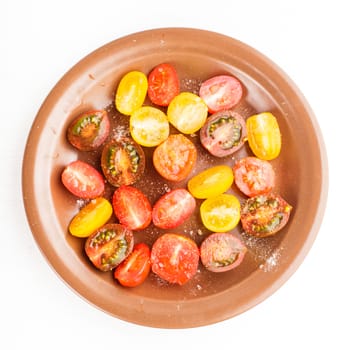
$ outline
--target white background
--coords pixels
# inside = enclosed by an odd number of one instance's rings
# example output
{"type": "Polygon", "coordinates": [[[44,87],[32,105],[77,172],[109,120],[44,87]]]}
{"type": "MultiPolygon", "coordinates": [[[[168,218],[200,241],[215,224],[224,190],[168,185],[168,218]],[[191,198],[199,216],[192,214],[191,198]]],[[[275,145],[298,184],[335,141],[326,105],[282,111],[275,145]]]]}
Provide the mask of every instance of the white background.
{"type": "Polygon", "coordinates": [[[145,349],[182,349],[192,346],[203,349],[222,347],[234,349],[301,349],[316,348],[349,349],[350,279],[349,245],[350,241],[349,210],[349,179],[346,171],[349,155],[349,95],[350,64],[349,43],[350,23],[347,1],[268,0],[246,1],[223,0],[205,1],[135,1],[41,0],[33,1],[1,0],[0,11],[1,148],[2,152],[0,215],[0,240],[1,244],[0,269],[0,349],[119,349],[127,347],[145,349]],[[127,323],[103,313],[80,298],[51,269],[38,249],[27,224],[21,197],[21,164],[27,135],[40,105],[53,86],[70,67],[87,54],[106,43],[125,35],[146,29],[171,26],[207,29],[234,37],[254,47],[275,61],[298,85],[313,109],[323,132],[329,159],[330,184],[327,210],[318,236],[310,252],[299,269],[275,294],[259,305],[235,318],[209,326],[192,329],[176,330],[155,329],[127,323]]]}

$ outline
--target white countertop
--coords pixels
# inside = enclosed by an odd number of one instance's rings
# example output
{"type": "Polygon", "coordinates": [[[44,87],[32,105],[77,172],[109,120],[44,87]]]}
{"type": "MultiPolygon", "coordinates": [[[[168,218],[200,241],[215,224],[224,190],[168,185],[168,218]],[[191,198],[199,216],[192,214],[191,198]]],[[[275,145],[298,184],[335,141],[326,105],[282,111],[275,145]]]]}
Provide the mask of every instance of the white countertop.
{"type": "Polygon", "coordinates": [[[0,6],[1,19],[0,26],[0,81],[2,108],[1,144],[3,165],[1,173],[1,230],[0,349],[119,349],[129,347],[137,349],[179,349],[191,346],[207,349],[222,347],[236,349],[296,349],[321,348],[344,349],[349,347],[350,279],[349,267],[350,231],[348,222],[349,175],[345,170],[349,158],[348,145],[350,122],[349,106],[350,55],[348,34],[350,30],[347,1],[271,1],[230,1],[218,0],[210,2],[180,1],[167,2],[153,1],[84,1],[62,0],[57,2],[40,0],[29,1],[3,0],[0,6]],[[65,72],[87,54],[108,42],[131,33],[158,27],[191,27],[215,31],[236,38],[261,51],[281,67],[299,87],[312,107],[323,133],[329,158],[330,177],[329,198],[325,216],[318,236],[310,252],[296,273],[275,293],[261,304],[239,316],[213,325],[192,329],[175,330],[157,329],[134,325],[109,316],[84,301],[67,286],[49,266],[37,247],[27,223],[22,202],[21,185],[21,168],[26,139],[38,109],[48,93],[65,72]]]}

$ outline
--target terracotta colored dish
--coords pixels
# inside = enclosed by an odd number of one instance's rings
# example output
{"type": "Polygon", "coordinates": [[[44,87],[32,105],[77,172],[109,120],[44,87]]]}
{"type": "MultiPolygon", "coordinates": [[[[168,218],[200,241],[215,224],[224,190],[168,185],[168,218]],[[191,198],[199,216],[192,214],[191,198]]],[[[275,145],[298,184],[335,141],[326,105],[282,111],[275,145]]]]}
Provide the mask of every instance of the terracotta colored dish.
{"type": "MultiPolygon", "coordinates": [[[[249,309],[269,296],[287,280],[300,264],[311,247],[321,223],[326,203],[328,180],[326,154],[318,125],[309,106],[296,86],[277,66],[264,56],[245,44],[220,34],[195,29],[167,28],[147,31],[130,35],[107,44],[84,58],[61,79],[46,98],[35,119],[28,139],[23,162],[23,198],[30,227],[39,247],[50,264],[63,280],[85,299],[107,313],[130,322],[154,327],[177,328],[193,327],[210,324],[232,317],[249,309]],[[81,203],[66,191],[59,179],[64,165],[82,156],[66,141],[66,129],[72,119],[86,110],[106,108],[113,121],[113,133],[124,132],[127,119],[116,112],[112,104],[117,85],[122,75],[131,70],[140,70],[148,74],[153,67],[162,62],[173,63],[179,73],[182,91],[198,91],[200,82],[213,76],[225,73],[235,75],[243,84],[245,89],[243,98],[237,109],[245,118],[257,112],[271,111],[278,119],[283,139],[282,151],[279,157],[271,162],[276,171],[277,179],[276,190],[294,207],[289,224],[275,236],[263,239],[248,237],[239,225],[233,232],[242,238],[248,248],[245,260],[237,269],[223,273],[211,273],[202,267],[193,279],[183,286],[170,285],[151,274],[144,284],[133,289],[121,287],[112,277],[112,273],[102,273],[93,267],[83,252],[84,240],[71,236],[67,231],[68,224],[77,211],[81,203]]],[[[147,193],[152,203],[170,187],[181,187],[187,184],[169,184],[157,175],[150,162],[151,150],[146,150],[148,165],[144,178],[136,185],[147,193]]],[[[200,243],[208,233],[195,215],[175,232],[187,234],[200,243]]],[[[232,156],[221,159],[209,157],[199,144],[197,136],[191,136],[200,149],[196,171],[218,164],[233,164],[232,156]]],[[[136,240],[152,243],[160,232],[151,227],[135,235],[136,240]]],[[[98,152],[90,152],[82,158],[98,166],[98,152]]],[[[247,145],[233,156],[238,159],[251,153],[247,145]]],[[[246,198],[233,187],[231,191],[242,201],[246,198]]]]}

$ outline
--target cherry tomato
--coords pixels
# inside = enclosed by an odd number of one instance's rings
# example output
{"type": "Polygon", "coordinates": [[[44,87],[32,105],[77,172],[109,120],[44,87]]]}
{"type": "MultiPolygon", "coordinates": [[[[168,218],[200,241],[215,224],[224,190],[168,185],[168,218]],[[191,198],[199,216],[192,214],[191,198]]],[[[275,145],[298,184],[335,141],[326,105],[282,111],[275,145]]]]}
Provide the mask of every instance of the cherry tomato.
{"type": "Polygon", "coordinates": [[[195,275],[197,271],[199,260],[199,250],[195,242],[188,237],[173,233],[166,233],[158,238],[152,246],[151,257],[152,271],[167,282],[183,285],[195,275]]]}
{"type": "Polygon", "coordinates": [[[273,168],[271,164],[267,161],[263,160],[253,157],[247,157],[243,158],[236,162],[233,168],[235,183],[240,190],[246,195],[250,197],[270,192],[275,185],[275,173],[273,168]]]}
{"type": "Polygon", "coordinates": [[[118,86],[116,94],[115,101],[116,107],[119,112],[126,115],[130,115],[136,110],[141,107],[144,102],[145,98],[147,94],[148,84],[147,78],[145,74],[141,72],[137,71],[131,71],[123,76],[118,86]]]}
{"type": "Polygon", "coordinates": [[[102,170],[108,182],[114,186],[130,185],[139,180],[143,173],[145,168],[145,157],[143,149],[132,139],[127,137],[116,140],[113,140],[106,144],[103,149],[101,159],[101,164],[102,170]]]}
{"type": "Polygon", "coordinates": [[[246,131],[245,122],[242,116],[236,112],[226,110],[228,111],[221,111],[210,116],[200,131],[200,139],[203,146],[213,155],[219,157],[223,157],[231,154],[237,151],[243,146],[246,136],[246,131]]]}
{"type": "Polygon", "coordinates": [[[206,199],[201,205],[200,209],[200,213],[202,221],[205,227],[210,230],[214,232],[226,232],[231,230],[236,227],[239,222],[240,218],[240,203],[238,199],[233,195],[224,193],[217,196],[206,199]]]}
{"type": "Polygon", "coordinates": [[[76,216],[72,220],[69,226],[69,231],[73,236],[80,237],[87,237],[91,235],[97,229],[105,224],[110,218],[113,212],[112,207],[109,201],[102,197],[94,199],[80,210],[76,216]]]}
{"type": "Polygon", "coordinates": [[[174,98],[170,103],[168,107],[167,114],[169,122],[177,129],[184,134],[190,134],[194,133],[200,129],[206,121],[207,117],[208,109],[206,105],[202,99],[198,96],[192,93],[188,92],[182,92],[174,98]]]}
{"type": "Polygon", "coordinates": [[[234,178],[232,169],[228,166],[224,165],[220,165],[209,168],[203,171],[191,178],[188,182],[188,188],[190,193],[196,198],[203,199],[217,196],[227,191],[231,186],[233,182],[234,178]]]}
{"type": "Polygon", "coordinates": [[[196,206],[196,202],[194,198],[187,190],[183,189],[175,189],[163,195],[156,203],[153,208],[152,216],[153,224],[158,227],[164,229],[168,229],[176,227],[180,225],[191,216],[194,211],[196,206]]]}
{"type": "Polygon", "coordinates": [[[143,106],[132,113],[130,120],[130,130],[132,138],[139,144],[143,146],[149,147],[153,147],[158,145],[167,139],[169,135],[169,124],[166,115],[159,109],[153,107],[147,106],[143,106]]]}
{"type": "Polygon", "coordinates": [[[67,139],[73,146],[79,150],[84,151],[91,151],[96,149],[104,143],[108,136],[110,129],[110,122],[106,111],[102,110],[95,110],[93,111],[86,112],[74,119],[68,128],[67,133],[67,139]]]}
{"type": "Polygon", "coordinates": [[[152,219],[152,208],[150,203],[147,197],[138,189],[134,187],[122,185],[115,191],[112,200],[114,212],[120,223],[126,227],[131,230],[140,230],[145,228],[151,223],[152,219]]]}
{"type": "Polygon", "coordinates": [[[95,267],[102,271],[109,271],[113,269],[118,265],[130,254],[133,249],[134,243],[134,239],[132,231],[121,225],[117,224],[106,224],[100,228],[87,238],[85,245],[85,252],[95,267]]]}
{"type": "Polygon", "coordinates": [[[199,91],[199,95],[204,101],[207,105],[210,113],[214,113],[221,110],[233,108],[234,106],[238,104],[241,99],[243,92],[242,86],[240,82],[235,77],[226,75],[220,75],[209,79],[202,83],[199,91]]]}
{"type": "Polygon", "coordinates": [[[248,142],[251,149],[255,156],[261,159],[266,160],[271,160],[275,158],[279,155],[281,148],[281,135],[278,123],[276,118],[269,112],[257,114],[248,118],[246,122],[248,142]]]}
{"type": "Polygon", "coordinates": [[[79,160],[76,160],[67,165],[63,171],[61,175],[61,180],[64,186],[74,195],[81,198],[86,199],[92,199],[101,196],[105,190],[105,186],[103,176],[93,167],[87,163],[79,160]]]}
{"type": "Polygon", "coordinates": [[[197,152],[196,148],[192,142],[182,134],[173,134],[168,137],[168,139],[158,146],[153,153],[153,164],[158,173],[163,177],[168,180],[177,182],[185,179],[191,172],[196,162],[197,156],[197,152]]]}
{"type": "Polygon", "coordinates": [[[243,243],[236,237],[231,233],[213,233],[206,238],[202,243],[200,247],[200,253],[202,264],[209,270],[213,272],[224,272],[235,268],[240,265],[244,258],[247,249],[243,243]]]}
{"type": "Polygon", "coordinates": [[[282,229],[288,222],[292,208],[281,196],[272,194],[267,195],[261,195],[249,198],[242,207],[241,216],[242,227],[246,233],[259,237],[264,237],[273,235],[282,229]]]}
{"type": "Polygon", "coordinates": [[[130,255],[120,264],[116,268],[114,272],[114,278],[118,280],[120,284],[126,287],[135,287],[143,283],[149,274],[151,269],[150,254],[150,249],[145,243],[139,243],[134,246],[134,248],[130,255]]]}
{"type": "Polygon", "coordinates": [[[154,68],[151,72],[148,77],[148,95],[150,99],[154,104],[162,106],[168,106],[172,99],[180,93],[180,85],[176,70],[172,65],[166,63],[162,63],[154,68]]]}

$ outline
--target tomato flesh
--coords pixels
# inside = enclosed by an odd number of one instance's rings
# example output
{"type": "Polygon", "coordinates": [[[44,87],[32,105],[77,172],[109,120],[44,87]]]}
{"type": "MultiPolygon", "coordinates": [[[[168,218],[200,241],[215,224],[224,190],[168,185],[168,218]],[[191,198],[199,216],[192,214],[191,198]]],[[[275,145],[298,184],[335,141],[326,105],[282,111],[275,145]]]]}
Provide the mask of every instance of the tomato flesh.
{"type": "Polygon", "coordinates": [[[120,284],[126,287],[135,287],[143,283],[148,276],[150,272],[151,267],[150,256],[150,248],[144,243],[139,243],[134,246],[134,248],[130,255],[120,264],[116,268],[114,272],[114,278],[117,279],[120,284]]]}
{"type": "Polygon", "coordinates": [[[131,230],[140,230],[145,228],[151,223],[152,217],[152,208],[150,203],[147,197],[141,191],[134,187],[130,186],[122,185],[114,192],[112,201],[113,205],[114,212],[120,223],[126,227],[131,230]]]}
{"type": "Polygon", "coordinates": [[[102,271],[110,271],[120,264],[132,251],[134,244],[134,239],[132,231],[121,225],[117,224],[106,224],[89,236],[85,244],[85,252],[95,267],[102,271]]]}
{"type": "Polygon", "coordinates": [[[157,227],[164,229],[174,228],[180,225],[190,217],[194,211],[196,206],[196,202],[194,198],[187,190],[183,189],[175,189],[163,195],[156,203],[153,208],[152,216],[153,224],[157,227]]]}
{"type": "Polygon", "coordinates": [[[104,179],[100,173],[93,167],[87,163],[79,160],[72,162],[66,166],[61,175],[61,180],[64,186],[74,195],[81,198],[86,199],[92,199],[98,197],[102,195],[105,189],[104,179]]]}
{"type": "Polygon", "coordinates": [[[197,271],[199,260],[199,250],[195,242],[188,237],[179,234],[171,233],[166,233],[158,238],[152,246],[151,257],[152,271],[162,279],[171,283],[182,285],[189,281],[196,273],[197,271]]]}
{"type": "Polygon", "coordinates": [[[230,233],[213,233],[206,238],[202,243],[200,247],[200,251],[201,261],[204,266],[210,271],[215,272],[223,272],[231,270],[235,268],[241,264],[243,260],[246,253],[247,249],[243,243],[236,237],[230,233]]]}

